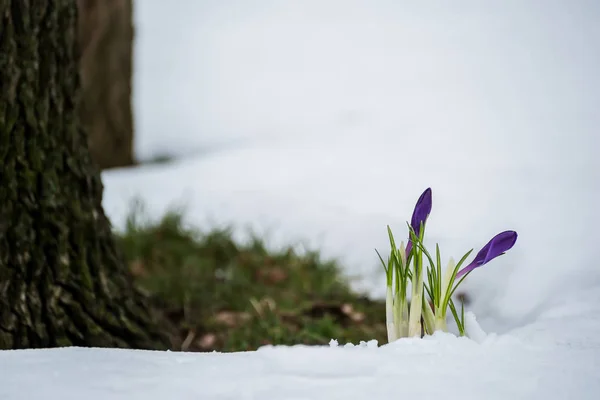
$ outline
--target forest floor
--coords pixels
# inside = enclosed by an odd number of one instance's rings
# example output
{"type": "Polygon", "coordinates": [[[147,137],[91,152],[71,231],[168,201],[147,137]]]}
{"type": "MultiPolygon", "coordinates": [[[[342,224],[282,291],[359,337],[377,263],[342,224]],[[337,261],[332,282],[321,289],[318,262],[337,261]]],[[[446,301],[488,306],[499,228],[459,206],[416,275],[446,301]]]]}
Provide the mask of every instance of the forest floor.
{"type": "Polygon", "coordinates": [[[325,260],[315,251],[300,255],[291,247],[275,251],[268,251],[258,235],[246,244],[237,244],[228,228],[206,232],[184,226],[181,214],[172,211],[156,222],[143,222],[138,211],[132,211],[125,230],[117,236],[131,272],[140,288],[149,295],[153,306],[166,320],[167,328],[171,333],[172,350],[197,351],[235,351],[254,350],[266,344],[299,344],[324,345],[334,338],[343,343],[375,339],[382,343],[386,341],[385,306],[383,301],[371,299],[351,289],[348,280],[335,260],[325,260]]]}

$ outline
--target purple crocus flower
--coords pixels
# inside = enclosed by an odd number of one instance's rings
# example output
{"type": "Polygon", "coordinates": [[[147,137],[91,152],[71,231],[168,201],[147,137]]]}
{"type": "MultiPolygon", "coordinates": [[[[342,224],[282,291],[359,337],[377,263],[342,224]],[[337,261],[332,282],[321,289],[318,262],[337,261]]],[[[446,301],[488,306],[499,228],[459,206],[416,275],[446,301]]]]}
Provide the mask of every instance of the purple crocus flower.
{"type": "MultiPolygon", "coordinates": [[[[411,220],[411,226],[417,236],[420,236],[420,231],[421,221],[424,225],[431,211],[432,207],[432,193],[431,188],[427,188],[422,194],[419,198],[415,206],[411,220]]],[[[408,257],[412,248],[412,243],[409,235],[409,238],[406,249],[406,257],[408,257]]]]}
{"type": "Polygon", "coordinates": [[[478,253],[473,261],[467,266],[457,273],[456,278],[459,278],[472,270],[481,266],[504,253],[513,247],[517,239],[517,233],[514,231],[505,231],[500,233],[490,240],[478,253]]]}

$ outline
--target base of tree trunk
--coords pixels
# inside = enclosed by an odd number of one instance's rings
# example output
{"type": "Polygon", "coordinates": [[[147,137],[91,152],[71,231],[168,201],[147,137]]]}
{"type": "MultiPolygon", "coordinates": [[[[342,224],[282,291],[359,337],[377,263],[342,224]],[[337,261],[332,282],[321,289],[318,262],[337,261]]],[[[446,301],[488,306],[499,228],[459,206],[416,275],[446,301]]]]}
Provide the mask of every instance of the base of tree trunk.
{"type": "Polygon", "coordinates": [[[24,1],[20,0],[0,0],[0,349],[31,348],[63,346],[87,346],[159,349],[168,347],[168,340],[162,333],[144,298],[134,286],[113,237],[110,224],[102,208],[102,185],[98,169],[91,159],[88,148],[88,136],[79,123],[78,102],[79,87],[77,29],[77,6],[73,0],[24,1]]]}

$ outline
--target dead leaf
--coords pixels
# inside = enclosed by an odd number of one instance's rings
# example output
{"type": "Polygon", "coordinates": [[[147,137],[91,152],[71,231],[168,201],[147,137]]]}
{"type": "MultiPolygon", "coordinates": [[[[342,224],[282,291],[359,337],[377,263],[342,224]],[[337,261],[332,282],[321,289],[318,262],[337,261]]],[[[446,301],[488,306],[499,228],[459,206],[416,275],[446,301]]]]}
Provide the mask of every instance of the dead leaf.
{"type": "Polygon", "coordinates": [[[196,341],[196,343],[198,347],[204,350],[209,350],[214,348],[216,344],[217,340],[217,336],[213,333],[209,333],[205,334],[196,341]]]}
{"type": "Polygon", "coordinates": [[[261,317],[263,317],[263,312],[264,314],[265,309],[267,309],[271,312],[275,311],[276,307],[276,304],[274,300],[270,298],[264,298],[259,301],[258,302],[255,298],[251,298],[250,301],[251,304],[255,310],[257,314],[261,317]]]}
{"type": "Polygon", "coordinates": [[[220,323],[231,328],[238,326],[244,323],[250,319],[250,315],[245,312],[221,311],[215,316],[215,320],[220,323]]]}
{"type": "Polygon", "coordinates": [[[365,318],[365,314],[354,310],[353,306],[348,303],[346,303],[341,306],[341,309],[342,313],[349,317],[353,322],[358,322],[356,323],[362,322],[365,318]]]}
{"type": "Polygon", "coordinates": [[[269,284],[278,284],[284,281],[288,278],[288,273],[281,267],[276,266],[274,267],[259,269],[256,274],[256,278],[260,281],[269,284]]]}
{"type": "Polygon", "coordinates": [[[135,277],[142,277],[147,275],[147,272],[142,261],[140,260],[135,260],[131,262],[129,267],[130,269],[131,274],[135,277]]]}
{"type": "Polygon", "coordinates": [[[190,345],[196,336],[195,329],[194,331],[193,329],[189,331],[184,341],[181,346],[181,350],[183,351],[187,351],[188,350],[190,345]]]}

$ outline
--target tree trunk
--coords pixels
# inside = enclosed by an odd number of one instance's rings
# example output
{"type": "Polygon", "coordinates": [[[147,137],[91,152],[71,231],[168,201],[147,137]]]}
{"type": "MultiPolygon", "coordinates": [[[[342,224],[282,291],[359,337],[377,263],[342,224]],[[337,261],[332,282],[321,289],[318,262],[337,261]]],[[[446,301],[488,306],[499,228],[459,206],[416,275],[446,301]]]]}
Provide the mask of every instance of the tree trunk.
{"type": "Polygon", "coordinates": [[[132,0],[77,0],[80,17],[78,27],[81,56],[80,68],[82,85],[82,100],[80,112],[81,120],[88,133],[91,156],[101,169],[133,165],[133,124],[131,100],[132,61],[133,41],[132,0]]]}
{"type": "Polygon", "coordinates": [[[164,348],[166,341],[157,328],[143,297],[135,290],[113,238],[109,222],[102,209],[102,185],[98,171],[90,157],[86,135],[79,122],[77,107],[79,88],[76,0],[0,0],[0,348],[33,348],[75,345],[81,346],[149,348],[164,348]]]}

